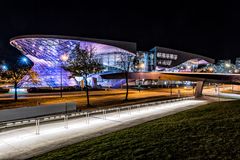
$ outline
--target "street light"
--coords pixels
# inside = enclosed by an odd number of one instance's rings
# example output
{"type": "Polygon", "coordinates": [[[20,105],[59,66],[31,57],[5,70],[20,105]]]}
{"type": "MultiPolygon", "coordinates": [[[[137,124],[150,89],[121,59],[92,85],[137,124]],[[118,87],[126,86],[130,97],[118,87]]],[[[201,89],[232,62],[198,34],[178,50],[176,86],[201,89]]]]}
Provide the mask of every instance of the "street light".
{"type": "Polygon", "coordinates": [[[60,57],[60,59],[64,62],[66,62],[67,61],[69,57],[68,54],[64,53],[66,54],[62,54],[60,57]]]}
{"type": "Polygon", "coordinates": [[[1,66],[2,70],[4,71],[8,70],[7,64],[6,66],[5,64],[1,66]]]}
{"type": "Polygon", "coordinates": [[[144,63],[140,63],[139,66],[140,69],[143,70],[145,66],[144,63]]]}
{"type": "Polygon", "coordinates": [[[23,56],[21,58],[20,56],[19,62],[22,66],[22,64],[27,65],[29,64],[29,59],[27,57],[23,56]]]}
{"type": "Polygon", "coordinates": [[[235,69],[234,71],[235,73],[239,73],[239,69],[235,69]]]}
{"type": "Polygon", "coordinates": [[[26,61],[28,61],[26,57],[22,57],[22,59],[21,60],[26,63],[28,62],[26,61]]]}
{"type": "Polygon", "coordinates": [[[229,68],[231,65],[230,63],[225,63],[225,67],[229,68]]]}
{"type": "Polygon", "coordinates": [[[210,72],[213,72],[213,68],[211,66],[209,69],[210,72]]]}
{"type": "Polygon", "coordinates": [[[63,63],[67,61],[69,57],[68,54],[65,53],[60,56],[61,61],[61,65],[60,69],[61,67],[60,72],[60,78],[61,76],[60,85],[61,85],[60,88],[60,94],[62,99],[63,94],[62,93],[63,86],[62,88],[62,73],[63,67],[63,63]]]}

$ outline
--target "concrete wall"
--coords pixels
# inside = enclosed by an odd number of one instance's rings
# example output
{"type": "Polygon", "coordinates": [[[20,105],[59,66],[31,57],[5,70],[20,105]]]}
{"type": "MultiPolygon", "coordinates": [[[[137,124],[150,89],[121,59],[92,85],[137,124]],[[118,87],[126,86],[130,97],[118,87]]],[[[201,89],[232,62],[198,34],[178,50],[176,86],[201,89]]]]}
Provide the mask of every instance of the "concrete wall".
{"type": "Polygon", "coordinates": [[[0,110],[0,122],[17,120],[43,116],[48,115],[67,112],[66,111],[67,109],[68,113],[70,111],[75,111],[76,109],[76,104],[74,103],[60,103],[62,104],[57,104],[47,105],[41,106],[27,107],[12,109],[0,110]]]}

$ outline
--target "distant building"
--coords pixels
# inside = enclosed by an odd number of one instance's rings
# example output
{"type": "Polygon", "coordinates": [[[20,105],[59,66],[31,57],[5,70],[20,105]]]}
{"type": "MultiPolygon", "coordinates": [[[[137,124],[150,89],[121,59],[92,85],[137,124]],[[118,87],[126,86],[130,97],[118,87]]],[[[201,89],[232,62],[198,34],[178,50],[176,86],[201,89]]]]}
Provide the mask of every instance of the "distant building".
{"type": "Polygon", "coordinates": [[[227,59],[229,60],[219,60],[217,61],[217,65],[223,65],[224,66],[226,64],[231,64],[231,60],[227,59]]]}
{"type": "Polygon", "coordinates": [[[240,69],[240,57],[236,58],[236,60],[235,65],[237,69],[240,69]]]}
{"type": "Polygon", "coordinates": [[[146,72],[149,71],[194,71],[197,67],[198,69],[198,65],[205,65],[210,63],[214,63],[214,60],[210,58],[195,54],[177,50],[161,47],[156,46],[148,51],[142,52],[144,51],[141,51],[137,52],[137,56],[139,60],[140,61],[144,62],[144,70],[141,70],[146,72]]]}
{"type": "Polygon", "coordinates": [[[236,68],[237,70],[236,65],[232,64],[231,61],[232,60],[220,60],[216,63],[215,68],[215,72],[220,73],[238,73],[238,69],[237,71],[236,68]]]}

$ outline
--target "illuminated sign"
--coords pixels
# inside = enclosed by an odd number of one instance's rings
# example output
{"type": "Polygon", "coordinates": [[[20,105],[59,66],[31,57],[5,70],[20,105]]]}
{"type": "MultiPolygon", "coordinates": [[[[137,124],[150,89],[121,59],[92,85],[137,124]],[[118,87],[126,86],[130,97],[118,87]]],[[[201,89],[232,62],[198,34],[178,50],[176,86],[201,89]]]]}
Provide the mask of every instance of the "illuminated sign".
{"type": "Polygon", "coordinates": [[[170,66],[172,62],[172,60],[159,60],[158,59],[157,64],[160,65],[170,66]]]}
{"type": "Polygon", "coordinates": [[[179,55],[166,53],[161,52],[157,52],[156,54],[157,60],[157,65],[164,66],[170,66],[172,64],[172,60],[177,60],[178,56],[179,55]]]}
{"type": "Polygon", "coordinates": [[[178,57],[178,55],[172,54],[167,53],[157,52],[157,58],[161,58],[166,59],[176,60],[178,57]]]}

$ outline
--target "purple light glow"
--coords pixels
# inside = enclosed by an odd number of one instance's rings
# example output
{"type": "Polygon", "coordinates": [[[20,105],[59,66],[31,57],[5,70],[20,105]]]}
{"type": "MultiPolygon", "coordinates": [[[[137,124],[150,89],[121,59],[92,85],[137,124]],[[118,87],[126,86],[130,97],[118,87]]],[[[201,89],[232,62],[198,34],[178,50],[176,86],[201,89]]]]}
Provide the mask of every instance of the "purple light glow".
{"type": "MultiPolygon", "coordinates": [[[[17,39],[11,41],[11,44],[19,50],[31,60],[35,65],[31,68],[39,75],[39,83],[35,84],[27,80],[28,78],[26,75],[19,84],[23,87],[59,87],[61,78],[60,76],[61,68],[62,64],[61,55],[71,52],[78,43],[81,48],[92,47],[96,56],[104,55],[108,54],[110,55],[120,53],[133,54],[125,50],[113,46],[102,44],[77,40],[60,39],[50,38],[21,38],[17,39]]],[[[77,81],[73,78],[69,79],[70,73],[64,70],[63,69],[62,76],[63,76],[62,81],[62,86],[72,86],[77,85],[77,81]]]]}

